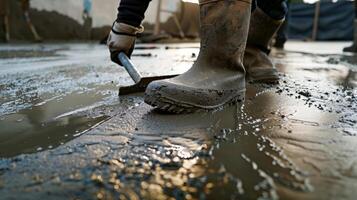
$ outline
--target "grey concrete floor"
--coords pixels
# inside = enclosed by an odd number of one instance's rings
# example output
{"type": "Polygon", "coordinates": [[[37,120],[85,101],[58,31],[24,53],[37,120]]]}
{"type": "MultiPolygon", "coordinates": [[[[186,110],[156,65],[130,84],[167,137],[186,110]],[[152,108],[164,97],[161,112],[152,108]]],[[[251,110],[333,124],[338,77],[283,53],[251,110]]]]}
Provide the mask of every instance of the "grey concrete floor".
{"type": "MultiPolygon", "coordinates": [[[[178,115],[170,115],[159,113],[143,102],[142,94],[138,94],[118,97],[118,86],[132,84],[130,78],[123,69],[109,62],[106,46],[90,44],[0,45],[0,199],[354,199],[357,194],[357,98],[357,57],[352,54],[343,54],[341,49],[349,43],[329,42],[289,42],[285,50],[273,50],[272,56],[280,72],[281,79],[278,85],[248,84],[245,102],[213,112],[178,115]]],[[[189,69],[198,54],[199,43],[185,44],[139,45],[132,59],[144,76],[181,73],[189,69]]]]}

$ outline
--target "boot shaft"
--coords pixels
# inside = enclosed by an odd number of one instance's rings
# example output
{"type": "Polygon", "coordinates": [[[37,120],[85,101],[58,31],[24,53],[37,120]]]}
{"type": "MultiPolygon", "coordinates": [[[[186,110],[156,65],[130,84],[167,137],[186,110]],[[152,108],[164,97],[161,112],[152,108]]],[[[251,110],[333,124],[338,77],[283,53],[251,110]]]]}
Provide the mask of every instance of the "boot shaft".
{"type": "Polygon", "coordinates": [[[260,8],[256,8],[251,17],[249,32],[248,37],[248,45],[254,46],[266,52],[270,51],[269,50],[269,45],[273,37],[277,32],[285,20],[285,19],[280,20],[276,20],[272,18],[263,12],[260,8]]]}
{"type": "Polygon", "coordinates": [[[240,65],[243,59],[247,38],[249,26],[249,22],[251,13],[251,4],[252,0],[200,0],[200,23],[201,45],[201,51],[200,55],[205,57],[205,59],[218,59],[236,65],[236,64],[240,65]]]}

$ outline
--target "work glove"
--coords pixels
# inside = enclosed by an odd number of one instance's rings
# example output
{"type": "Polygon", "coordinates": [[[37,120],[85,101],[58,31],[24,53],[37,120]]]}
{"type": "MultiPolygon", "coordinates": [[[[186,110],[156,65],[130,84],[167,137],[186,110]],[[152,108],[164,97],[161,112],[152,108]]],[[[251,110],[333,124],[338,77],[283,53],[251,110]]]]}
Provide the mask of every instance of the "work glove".
{"type": "Polygon", "coordinates": [[[136,38],[137,34],[142,33],[144,30],[144,26],[136,27],[123,23],[121,23],[115,22],[112,27],[112,29],[108,37],[107,44],[111,54],[111,60],[116,63],[120,65],[122,65],[118,58],[118,53],[123,52],[130,58],[131,55],[134,49],[135,43],[136,38]]]}

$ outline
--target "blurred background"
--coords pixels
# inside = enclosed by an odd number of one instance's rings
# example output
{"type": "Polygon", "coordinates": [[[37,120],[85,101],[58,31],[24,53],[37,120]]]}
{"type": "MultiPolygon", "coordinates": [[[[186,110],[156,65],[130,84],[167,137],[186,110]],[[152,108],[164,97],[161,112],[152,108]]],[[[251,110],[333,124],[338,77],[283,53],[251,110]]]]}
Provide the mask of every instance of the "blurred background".
{"type": "MultiPolygon", "coordinates": [[[[119,0],[0,0],[0,199],[122,199],[146,199],[140,195],[152,195],[153,199],[231,199],[237,197],[243,199],[357,199],[357,54],[342,53],[342,49],[357,53],[357,21],[355,17],[355,1],[339,0],[308,1],[296,0],[289,1],[289,12],[285,23],[278,32],[270,55],[279,72],[280,83],[272,85],[247,83],[246,101],[225,109],[188,115],[171,115],[155,112],[143,102],[143,93],[117,96],[119,87],[133,85],[133,81],[125,69],[111,62],[108,49],[104,44],[116,16],[119,0]]],[[[144,77],[180,74],[190,69],[199,54],[199,6],[194,0],[152,0],[144,21],[145,31],[138,40],[144,44],[138,44],[132,58],[134,65],[144,77]]]]}
{"type": "MultiPolygon", "coordinates": [[[[0,40],[3,44],[5,42],[54,41],[83,40],[104,41],[117,14],[118,0],[74,0],[0,0],[0,40]]],[[[287,22],[284,28],[284,33],[289,39],[308,40],[353,40],[353,22],[355,15],[354,1],[348,0],[291,0],[289,3],[290,10],[287,22]]],[[[199,36],[198,29],[198,6],[195,0],[153,0],[146,15],[144,23],[146,30],[141,37],[141,42],[152,42],[167,39],[194,39],[199,36]]]]}

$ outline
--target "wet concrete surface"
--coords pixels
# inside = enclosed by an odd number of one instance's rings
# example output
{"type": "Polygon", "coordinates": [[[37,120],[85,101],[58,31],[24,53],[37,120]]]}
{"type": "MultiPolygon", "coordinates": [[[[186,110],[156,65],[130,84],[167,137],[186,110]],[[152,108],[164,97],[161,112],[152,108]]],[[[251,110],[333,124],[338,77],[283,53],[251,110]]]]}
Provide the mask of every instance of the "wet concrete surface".
{"type": "MultiPolygon", "coordinates": [[[[182,115],[170,115],[157,112],[143,102],[142,94],[117,97],[118,86],[133,84],[123,69],[109,62],[106,47],[92,44],[60,44],[0,46],[0,195],[1,199],[300,199],[355,199],[357,183],[357,97],[357,60],[353,54],[342,54],[341,50],[347,43],[317,43],[289,42],[285,51],[273,50],[273,56],[281,74],[279,85],[248,84],[245,102],[213,112],[182,115]]],[[[144,76],[181,73],[188,69],[198,54],[198,44],[172,44],[146,48],[154,45],[140,45],[132,59],[144,76]]]]}

